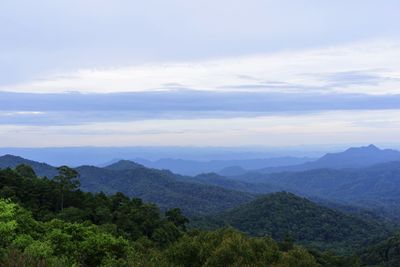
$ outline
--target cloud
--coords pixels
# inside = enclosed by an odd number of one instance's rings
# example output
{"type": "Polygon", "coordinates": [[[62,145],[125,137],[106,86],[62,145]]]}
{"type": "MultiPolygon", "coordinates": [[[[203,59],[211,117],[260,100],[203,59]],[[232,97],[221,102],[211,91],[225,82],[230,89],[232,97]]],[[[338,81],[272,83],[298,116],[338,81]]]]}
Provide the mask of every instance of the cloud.
{"type": "Polygon", "coordinates": [[[60,93],[70,91],[86,93],[142,92],[183,89],[188,88],[200,91],[227,91],[234,90],[238,91],[291,92],[332,92],[377,94],[400,93],[400,62],[396,59],[400,58],[400,40],[383,40],[377,41],[361,42],[315,49],[304,49],[266,54],[230,57],[210,60],[199,60],[180,62],[158,63],[121,67],[89,69],[85,68],[72,72],[61,72],[24,83],[17,83],[0,87],[4,91],[39,93],[60,93]]]}
{"type": "Polygon", "coordinates": [[[169,120],[164,119],[117,122],[101,122],[78,125],[53,125],[45,127],[30,125],[0,125],[0,146],[36,147],[41,146],[161,146],[245,146],[289,146],[301,144],[332,144],[389,143],[398,143],[398,134],[400,130],[400,110],[355,110],[351,111],[332,111],[313,114],[285,114],[245,118],[206,118],[194,120],[189,118],[169,120]]]}
{"type": "MultiPolygon", "coordinates": [[[[366,0],[340,1],[314,1],[311,6],[308,0],[291,1],[287,0],[276,1],[254,0],[248,2],[227,0],[214,1],[210,0],[194,1],[171,0],[167,1],[112,1],[44,0],[28,1],[14,0],[12,1],[0,1],[1,35],[0,50],[0,85],[9,86],[19,83],[29,83],[33,80],[42,77],[47,78],[50,73],[69,73],[81,69],[97,69],[119,67],[126,67],[152,62],[190,62],[221,57],[229,58],[252,54],[266,54],[284,50],[289,51],[351,43],[361,40],[386,39],[399,37],[399,2],[395,0],[376,1],[366,0]]],[[[85,88],[78,90],[94,90],[99,88],[85,88]]],[[[291,57],[284,62],[293,62],[291,57]]]]}
{"type": "Polygon", "coordinates": [[[360,71],[354,70],[352,71],[347,71],[327,73],[320,73],[308,74],[309,76],[313,76],[320,77],[321,81],[325,82],[327,87],[335,88],[355,86],[377,86],[382,84],[386,82],[399,82],[400,78],[396,78],[384,76],[374,72],[379,72],[379,70],[372,70],[360,71]]]}
{"type": "Polygon", "coordinates": [[[283,93],[227,91],[218,92],[212,91],[180,90],[166,91],[136,92],[128,93],[88,94],[73,93],[53,94],[43,94],[0,92],[0,102],[2,103],[0,115],[0,124],[51,125],[68,125],[98,122],[107,122],[166,119],[172,120],[176,119],[233,118],[241,117],[245,118],[258,117],[267,115],[319,113],[324,111],[353,110],[379,110],[400,109],[400,95],[378,95],[356,94],[322,93],[283,93]]]}

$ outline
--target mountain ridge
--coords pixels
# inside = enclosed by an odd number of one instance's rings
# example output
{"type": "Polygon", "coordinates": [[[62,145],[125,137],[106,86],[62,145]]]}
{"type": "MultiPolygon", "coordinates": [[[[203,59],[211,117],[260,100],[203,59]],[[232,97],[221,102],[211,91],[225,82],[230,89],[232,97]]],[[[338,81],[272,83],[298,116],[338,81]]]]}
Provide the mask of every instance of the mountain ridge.
{"type": "Polygon", "coordinates": [[[360,168],[366,167],[386,162],[396,161],[400,161],[400,151],[389,149],[381,149],[371,143],[370,145],[366,146],[349,148],[344,151],[335,153],[328,153],[314,161],[303,163],[305,164],[283,166],[279,167],[263,168],[252,172],[268,173],[288,171],[302,171],[314,169],[328,168],[333,169],[360,168]]]}
{"type": "MultiPolygon", "coordinates": [[[[318,247],[325,246],[325,248],[341,246],[347,241],[352,246],[356,246],[360,248],[379,237],[385,237],[391,232],[384,224],[371,220],[367,221],[356,216],[345,214],[339,211],[328,208],[315,203],[303,197],[298,196],[288,192],[279,192],[266,195],[222,213],[216,215],[208,216],[206,220],[213,222],[202,227],[210,229],[223,226],[231,226],[253,236],[270,236],[275,239],[282,240],[289,236],[298,242],[309,245],[318,247]],[[364,236],[367,231],[371,235],[367,238],[364,236]]],[[[202,220],[194,226],[201,226],[202,220]]]]}
{"type": "MultiPolygon", "coordinates": [[[[197,183],[191,178],[175,174],[168,170],[160,170],[147,168],[137,163],[125,160],[117,162],[104,168],[88,165],[80,166],[74,169],[78,171],[82,190],[92,192],[105,192],[109,194],[121,192],[130,197],[138,197],[148,202],[154,203],[165,209],[177,207],[181,208],[186,215],[201,215],[220,211],[251,200],[255,197],[253,193],[237,191],[208,183],[197,183]]],[[[0,167],[5,168],[10,167],[14,168],[20,164],[25,164],[30,165],[39,176],[46,176],[51,178],[58,174],[57,168],[50,165],[29,160],[17,156],[7,155],[0,158],[0,167]]]]}

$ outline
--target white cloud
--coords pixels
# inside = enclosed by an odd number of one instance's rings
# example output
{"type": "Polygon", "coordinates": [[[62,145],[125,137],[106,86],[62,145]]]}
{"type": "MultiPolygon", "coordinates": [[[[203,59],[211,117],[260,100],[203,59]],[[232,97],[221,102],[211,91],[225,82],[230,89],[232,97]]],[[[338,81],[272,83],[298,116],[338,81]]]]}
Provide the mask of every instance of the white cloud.
{"type": "Polygon", "coordinates": [[[0,111],[0,117],[3,116],[7,116],[5,117],[11,116],[13,117],[16,116],[34,115],[33,116],[41,115],[45,114],[45,112],[37,111],[16,111],[8,112],[0,111]]]}
{"type": "Polygon", "coordinates": [[[340,111],[303,115],[268,116],[253,118],[212,119],[153,120],[120,122],[95,123],[80,125],[39,127],[41,126],[34,126],[0,125],[0,146],[96,146],[163,146],[167,145],[186,146],[243,146],[248,145],[287,146],[303,144],[310,144],[377,143],[388,142],[397,143],[400,130],[400,110],[381,110],[379,111],[340,111]]]}
{"type": "Polygon", "coordinates": [[[0,88],[7,91],[45,93],[70,91],[87,92],[124,92],[158,90],[167,90],[179,88],[188,88],[200,90],[259,90],[284,92],[289,91],[334,91],[350,93],[366,93],[373,94],[400,93],[400,42],[390,41],[377,41],[373,42],[360,43],[309,50],[305,50],[211,60],[174,63],[146,64],[120,68],[96,69],[84,69],[71,73],[59,73],[43,79],[0,88]],[[361,83],[349,80],[347,85],[342,81],[341,86],[332,86],[332,81],[322,78],[327,75],[356,72],[376,77],[375,83],[361,83]]]}

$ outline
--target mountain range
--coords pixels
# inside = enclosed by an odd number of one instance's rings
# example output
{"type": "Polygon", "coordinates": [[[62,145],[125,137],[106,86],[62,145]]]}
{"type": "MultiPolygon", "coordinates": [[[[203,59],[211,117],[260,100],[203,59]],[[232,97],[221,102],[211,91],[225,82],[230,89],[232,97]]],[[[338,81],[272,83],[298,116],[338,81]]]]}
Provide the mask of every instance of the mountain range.
{"type": "MultiPolygon", "coordinates": [[[[240,175],[226,177],[216,173],[205,173],[195,176],[188,176],[176,174],[168,170],[160,170],[146,167],[139,163],[126,160],[121,160],[105,167],[81,166],[76,168],[80,175],[82,189],[92,192],[103,191],[109,193],[120,191],[132,197],[140,197],[146,201],[158,204],[161,208],[180,207],[188,215],[197,216],[220,212],[252,200],[259,195],[283,190],[314,199],[321,199],[321,203],[328,202],[365,209],[386,217],[400,221],[400,167],[400,152],[388,149],[382,150],[372,145],[364,147],[348,149],[344,152],[328,154],[317,160],[303,164],[284,167],[274,168],[275,172],[255,171],[247,172],[240,175]]],[[[32,166],[36,173],[40,176],[46,176],[50,178],[57,174],[57,169],[50,165],[33,161],[10,155],[0,156],[0,168],[14,167],[22,163],[32,166]]]]}
{"type": "Polygon", "coordinates": [[[371,145],[363,147],[358,147],[350,148],[342,152],[336,153],[328,153],[316,160],[301,164],[275,167],[268,167],[255,170],[255,172],[268,173],[287,171],[301,171],[324,168],[335,169],[357,168],[361,168],[381,163],[395,161],[400,161],[400,151],[389,149],[380,149],[374,145],[371,145]]]}
{"type": "MultiPolygon", "coordinates": [[[[165,209],[176,207],[181,208],[186,215],[200,215],[218,212],[225,210],[254,199],[255,195],[252,193],[239,191],[233,189],[242,189],[241,185],[246,183],[238,181],[234,181],[228,188],[224,188],[213,183],[199,182],[190,177],[186,177],[175,174],[167,170],[160,170],[147,168],[137,163],[123,160],[102,168],[93,166],[82,166],[75,168],[78,172],[82,190],[92,192],[104,192],[110,194],[118,192],[122,192],[128,196],[141,198],[146,201],[157,204],[160,208],[165,209]]],[[[58,174],[57,168],[44,163],[40,163],[10,155],[0,156],[0,167],[3,168],[9,167],[13,168],[20,164],[30,165],[39,176],[46,176],[51,178],[58,174]]]]}
{"type": "Polygon", "coordinates": [[[168,169],[176,173],[184,175],[196,175],[204,173],[215,172],[225,176],[230,169],[231,173],[235,169],[234,175],[245,172],[249,170],[255,170],[267,167],[276,167],[301,164],[307,162],[314,160],[313,158],[305,157],[274,157],[276,158],[254,159],[246,159],[224,160],[218,160],[200,161],[179,159],[165,158],[153,161],[140,158],[137,158],[133,160],[147,167],[159,169],[168,169]]]}

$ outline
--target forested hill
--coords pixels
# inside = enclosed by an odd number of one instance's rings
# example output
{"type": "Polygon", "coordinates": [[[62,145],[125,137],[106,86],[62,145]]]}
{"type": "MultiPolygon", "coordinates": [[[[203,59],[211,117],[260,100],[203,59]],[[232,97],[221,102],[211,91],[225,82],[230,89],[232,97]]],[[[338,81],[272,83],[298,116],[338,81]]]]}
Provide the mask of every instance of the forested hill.
{"type": "MultiPolygon", "coordinates": [[[[247,202],[254,199],[255,195],[248,193],[235,190],[235,188],[224,188],[216,184],[208,183],[199,183],[191,178],[175,174],[167,170],[160,170],[148,168],[131,161],[122,160],[103,168],[91,166],[83,166],[75,168],[79,175],[81,189],[90,192],[104,192],[110,194],[118,192],[122,192],[130,197],[138,197],[148,202],[157,204],[160,208],[165,209],[176,207],[181,208],[185,215],[196,216],[220,212],[225,210],[247,202]]],[[[10,155],[0,157],[0,166],[4,168],[9,167],[13,168],[19,164],[25,164],[31,166],[36,173],[40,176],[54,177],[58,172],[56,167],[10,155]]]]}
{"type": "Polygon", "coordinates": [[[59,174],[52,180],[37,177],[28,165],[20,165],[14,170],[10,169],[0,170],[0,266],[10,267],[23,266],[47,266],[51,267],[68,266],[122,266],[126,267],[143,266],[155,267],[180,266],[279,266],[284,267],[299,266],[316,267],[327,263],[331,266],[338,263],[342,266],[356,266],[357,259],[336,256],[331,254],[308,250],[292,243],[278,243],[269,238],[255,238],[249,237],[233,229],[221,229],[210,232],[196,230],[188,232],[185,226],[188,221],[181,213],[179,209],[171,209],[161,215],[156,205],[146,204],[139,199],[131,199],[120,193],[110,196],[103,194],[84,193],[77,188],[77,172],[66,167],[59,168],[59,174]]]}
{"type": "Polygon", "coordinates": [[[268,174],[250,174],[237,178],[244,181],[251,181],[255,183],[265,183],[280,187],[285,190],[300,194],[319,197],[328,200],[336,202],[340,202],[361,207],[367,208],[377,213],[400,221],[400,162],[388,162],[364,168],[339,170],[329,169],[318,169],[299,172],[288,172],[268,174]]]}
{"type": "Polygon", "coordinates": [[[298,242],[312,246],[344,250],[357,247],[360,248],[380,238],[387,236],[390,231],[384,224],[371,220],[368,221],[355,216],[347,215],[342,213],[316,204],[304,198],[299,197],[293,194],[284,192],[272,193],[226,212],[198,221],[194,225],[207,228],[211,227],[232,226],[244,232],[254,236],[270,236],[276,239],[281,240],[288,236],[298,242]]]}
{"type": "Polygon", "coordinates": [[[17,166],[21,164],[25,164],[30,166],[34,169],[35,173],[39,175],[40,176],[54,177],[58,172],[56,168],[48,164],[44,163],[42,163],[30,160],[18,156],[10,155],[3,155],[5,156],[0,156],[0,169],[3,168],[14,168],[17,166]]]}
{"type": "Polygon", "coordinates": [[[164,209],[168,208],[177,207],[181,208],[186,215],[197,215],[214,213],[222,211],[247,202],[255,198],[253,194],[225,189],[221,187],[211,185],[194,183],[183,181],[182,177],[177,176],[171,172],[141,167],[123,170],[114,170],[106,169],[90,166],[83,166],[75,169],[80,173],[81,188],[86,191],[93,192],[97,192],[101,191],[109,193],[121,192],[131,197],[138,197],[148,202],[155,203],[164,209]]]}
{"type": "Polygon", "coordinates": [[[375,222],[364,222],[318,206],[306,200],[287,193],[275,193],[221,215],[220,219],[229,220],[238,227],[250,227],[250,233],[275,235],[279,238],[288,236],[278,243],[269,237],[254,237],[248,236],[232,228],[219,229],[214,231],[204,231],[197,229],[187,230],[188,219],[184,217],[179,209],[173,208],[162,214],[154,204],[148,204],[137,198],[129,198],[120,192],[113,195],[87,193],[80,191],[77,171],[64,166],[57,169],[58,173],[52,180],[37,177],[32,169],[26,165],[18,165],[15,170],[7,168],[0,171],[0,266],[10,267],[21,266],[122,266],[126,267],[143,266],[155,267],[184,266],[249,266],[312,267],[323,266],[354,267],[375,265],[382,266],[395,266],[399,257],[398,242],[396,236],[385,241],[377,240],[372,246],[361,253],[361,259],[356,255],[358,242],[367,242],[380,235],[383,237],[386,233],[384,225],[378,230],[375,222]],[[299,246],[291,240],[290,234],[306,244],[320,246],[319,250],[299,246]],[[353,253],[347,256],[321,250],[325,247],[334,248],[340,252],[353,253]],[[332,217],[337,220],[338,225],[331,225],[332,217]],[[363,230],[364,239],[358,236],[363,230]],[[315,236],[317,241],[310,237],[315,236]]]}

